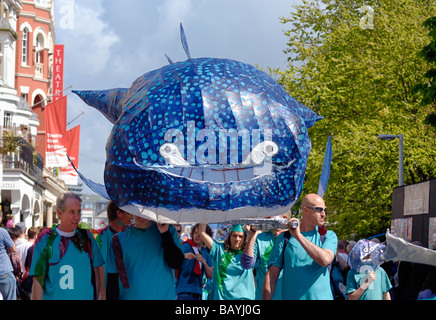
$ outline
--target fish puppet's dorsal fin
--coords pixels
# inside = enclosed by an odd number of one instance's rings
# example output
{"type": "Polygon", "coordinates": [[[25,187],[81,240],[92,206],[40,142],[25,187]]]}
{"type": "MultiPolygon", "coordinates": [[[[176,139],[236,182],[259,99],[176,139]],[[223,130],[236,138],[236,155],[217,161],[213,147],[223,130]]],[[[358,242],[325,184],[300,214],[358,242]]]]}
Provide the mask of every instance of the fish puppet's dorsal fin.
{"type": "Polygon", "coordinates": [[[189,60],[191,59],[190,51],[189,48],[186,37],[182,24],[180,22],[180,32],[182,45],[185,52],[189,60]]]}
{"type": "Polygon", "coordinates": [[[101,112],[111,123],[115,123],[120,116],[123,110],[123,101],[129,89],[123,88],[119,88],[117,89],[113,89],[97,91],[78,91],[74,90],[73,92],[79,96],[86,104],[95,108],[101,112]]]}

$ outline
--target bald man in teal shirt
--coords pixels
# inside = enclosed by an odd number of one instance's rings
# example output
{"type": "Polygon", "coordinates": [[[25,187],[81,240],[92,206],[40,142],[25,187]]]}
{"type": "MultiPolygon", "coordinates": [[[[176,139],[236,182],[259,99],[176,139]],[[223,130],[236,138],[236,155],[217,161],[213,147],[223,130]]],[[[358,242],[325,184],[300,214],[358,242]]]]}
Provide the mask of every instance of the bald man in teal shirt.
{"type": "Polygon", "coordinates": [[[299,220],[293,218],[289,219],[288,223],[290,235],[287,245],[284,240],[285,233],[280,234],[273,248],[268,264],[269,268],[265,278],[263,293],[263,299],[270,300],[273,296],[280,271],[283,270],[282,300],[333,300],[330,283],[328,266],[333,260],[336,253],[338,240],[336,234],[332,231],[328,231],[323,235],[319,231],[323,229],[326,209],[324,200],[316,194],[308,194],[303,198],[302,205],[302,221],[297,228],[290,228],[290,222],[299,220]]]}

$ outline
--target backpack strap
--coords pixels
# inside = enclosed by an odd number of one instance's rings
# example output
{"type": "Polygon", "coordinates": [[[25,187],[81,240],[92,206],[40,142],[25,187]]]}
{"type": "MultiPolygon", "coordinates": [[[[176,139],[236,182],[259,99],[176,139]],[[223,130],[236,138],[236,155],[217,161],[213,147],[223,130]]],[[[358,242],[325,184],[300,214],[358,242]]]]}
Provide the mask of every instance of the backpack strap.
{"type": "Polygon", "coordinates": [[[283,241],[284,241],[282,253],[282,262],[284,265],[284,253],[288,243],[291,236],[290,232],[291,231],[287,230],[284,232],[284,236],[283,241]]]}
{"type": "Polygon", "coordinates": [[[94,291],[94,300],[97,300],[97,296],[96,277],[92,259],[92,242],[91,237],[93,237],[92,233],[89,230],[80,228],[79,227],[78,231],[80,235],[81,233],[82,239],[85,239],[85,243],[83,244],[83,248],[82,250],[88,253],[89,261],[90,259],[91,275],[91,281],[94,291]]]}
{"type": "Polygon", "coordinates": [[[291,236],[290,231],[288,230],[284,232],[284,242],[283,251],[284,251],[288,243],[291,236]]]}

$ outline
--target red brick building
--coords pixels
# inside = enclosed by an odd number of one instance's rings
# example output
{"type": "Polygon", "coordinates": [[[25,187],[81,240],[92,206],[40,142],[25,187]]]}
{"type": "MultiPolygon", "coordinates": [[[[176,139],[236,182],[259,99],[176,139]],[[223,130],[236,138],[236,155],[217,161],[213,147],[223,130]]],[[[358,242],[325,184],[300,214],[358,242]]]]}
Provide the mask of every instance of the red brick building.
{"type": "Polygon", "coordinates": [[[53,4],[54,0],[31,0],[29,1],[22,1],[22,10],[18,11],[17,24],[18,39],[16,43],[16,67],[15,86],[20,96],[29,103],[33,112],[37,114],[40,122],[35,143],[35,149],[45,158],[45,123],[44,108],[52,99],[52,89],[53,81],[52,77],[53,55],[53,48],[55,41],[55,33],[53,4]]]}

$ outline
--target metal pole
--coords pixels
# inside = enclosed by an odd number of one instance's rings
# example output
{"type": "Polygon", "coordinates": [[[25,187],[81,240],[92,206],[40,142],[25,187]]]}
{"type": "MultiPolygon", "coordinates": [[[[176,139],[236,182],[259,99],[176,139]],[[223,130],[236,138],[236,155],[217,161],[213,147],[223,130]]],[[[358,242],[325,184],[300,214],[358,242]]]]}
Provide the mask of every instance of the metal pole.
{"type": "MultiPolygon", "coordinates": [[[[48,98],[47,98],[45,99],[44,99],[37,103],[31,106],[31,108],[34,108],[40,104],[48,100],[48,98]]],[[[52,98],[65,91],[73,87],[71,86],[69,86],[69,87],[61,91],[60,91],[50,97],[52,98]]]]}
{"type": "Polygon", "coordinates": [[[399,186],[403,186],[404,184],[404,174],[403,155],[403,134],[400,134],[399,137],[399,186]]]}

